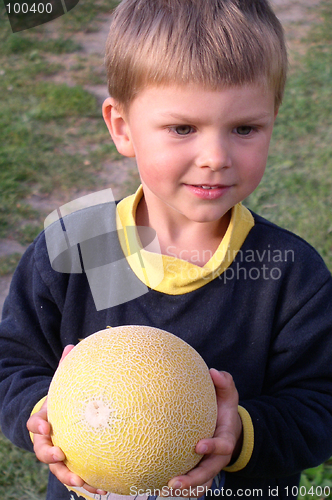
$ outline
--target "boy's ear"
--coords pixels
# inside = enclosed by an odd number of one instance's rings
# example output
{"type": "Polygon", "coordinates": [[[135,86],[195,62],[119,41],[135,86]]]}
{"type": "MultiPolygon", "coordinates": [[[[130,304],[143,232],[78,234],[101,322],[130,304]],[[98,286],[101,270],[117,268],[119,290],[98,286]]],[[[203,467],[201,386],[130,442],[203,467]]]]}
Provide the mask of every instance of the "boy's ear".
{"type": "Polygon", "coordinates": [[[129,127],[124,112],[117,102],[113,98],[109,97],[104,102],[102,108],[103,117],[116,147],[119,153],[127,157],[135,157],[135,153],[132,142],[129,127]]]}

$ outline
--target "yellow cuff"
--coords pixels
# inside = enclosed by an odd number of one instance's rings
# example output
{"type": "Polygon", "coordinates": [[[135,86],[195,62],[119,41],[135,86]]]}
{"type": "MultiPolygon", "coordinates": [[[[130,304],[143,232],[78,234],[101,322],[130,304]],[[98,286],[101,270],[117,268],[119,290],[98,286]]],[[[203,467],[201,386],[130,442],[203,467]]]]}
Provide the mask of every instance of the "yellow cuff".
{"type": "Polygon", "coordinates": [[[242,469],[246,466],[250,459],[253,451],[254,443],[254,430],[252,422],[250,415],[245,408],[239,406],[238,409],[239,414],[242,421],[243,429],[243,443],[241,452],[238,458],[235,463],[230,466],[225,467],[224,470],[228,472],[234,472],[238,471],[242,469]]]}
{"type": "MultiPolygon", "coordinates": [[[[30,416],[31,416],[36,413],[40,410],[47,397],[48,396],[45,396],[39,401],[38,402],[34,407],[32,411],[30,416]]],[[[32,443],[33,441],[33,433],[29,432],[32,443]]]]}

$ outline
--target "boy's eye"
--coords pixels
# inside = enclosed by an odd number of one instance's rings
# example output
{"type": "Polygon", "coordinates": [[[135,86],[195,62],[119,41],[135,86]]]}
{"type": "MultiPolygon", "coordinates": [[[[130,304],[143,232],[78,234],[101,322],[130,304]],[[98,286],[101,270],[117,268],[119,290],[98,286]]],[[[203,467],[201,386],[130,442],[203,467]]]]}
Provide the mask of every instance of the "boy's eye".
{"type": "Polygon", "coordinates": [[[241,127],[237,127],[236,130],[237,134],[244,136],[248,135],[252,132],[253,128],[254,127],[248,126],[239,126],[241,127]]]}
{"type": "Polygon", "coordinates": [[[192,130],[192,127],[188,125],[182,125],[174,127],[174,131],[179,135],[189,135],[192,130]]]}

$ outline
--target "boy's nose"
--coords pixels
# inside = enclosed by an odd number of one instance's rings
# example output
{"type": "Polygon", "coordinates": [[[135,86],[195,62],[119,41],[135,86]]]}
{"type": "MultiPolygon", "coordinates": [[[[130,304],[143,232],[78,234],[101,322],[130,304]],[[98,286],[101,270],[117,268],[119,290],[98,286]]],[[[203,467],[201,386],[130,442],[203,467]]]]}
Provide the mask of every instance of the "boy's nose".
{"type": "Polygon", "coordinates": [[[222,169],[231,167],[231,158],[229,150],[227,143],[220,139],[212,141],[207,141],[203,144],[199,154],[196,160],[196,165],[201,168],[207,167],[214,171],[217,171],[222,169]]]}

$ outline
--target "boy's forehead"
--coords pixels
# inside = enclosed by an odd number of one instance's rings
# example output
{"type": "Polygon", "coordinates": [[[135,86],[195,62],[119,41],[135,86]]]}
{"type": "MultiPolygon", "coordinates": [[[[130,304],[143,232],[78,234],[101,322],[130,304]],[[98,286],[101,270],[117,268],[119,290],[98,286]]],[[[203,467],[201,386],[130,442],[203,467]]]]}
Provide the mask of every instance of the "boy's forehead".
{"type": "Polygon", "coordinates": [[[166,116],[171,114],[176,118],[181,118],[183,111],[188,112],[198,110],[204,110],[205,105],[216,106],[219,108],[227,108],[229,105],[236,108],[241,108],[244,104],[249,108],[254,105],[263,109],[267,106],[274,105],[275,94],[273,89],[261,82],[256,82],[248,84],[233,86],[222,86],[216,89],[209,88],[195,84],[185,85],[174,84],[154,86],[147,86],[138,93],[133,102],[135,101],[151,110],[166,116]]]}

